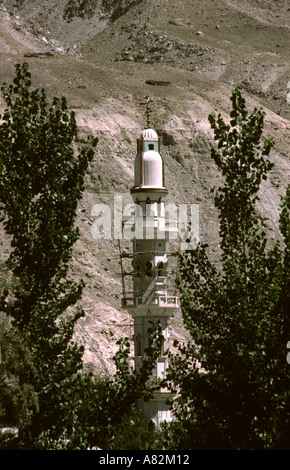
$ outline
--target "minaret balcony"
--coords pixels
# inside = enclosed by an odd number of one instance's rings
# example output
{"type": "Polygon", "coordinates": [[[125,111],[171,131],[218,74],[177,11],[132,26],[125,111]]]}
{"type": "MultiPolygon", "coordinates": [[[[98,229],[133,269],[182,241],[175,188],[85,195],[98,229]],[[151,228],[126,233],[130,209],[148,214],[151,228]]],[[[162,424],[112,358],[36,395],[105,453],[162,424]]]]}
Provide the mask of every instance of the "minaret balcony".
{"type": "Polygon", "coordinates": [[[155,291],[148,292],[147,290],[146,294],[132,298],[127,296],[123,298],[123,307],[132,307],[145,306],[149,308],[151,306],[163,308],[178,308],[178,296],[165,293],[159,293],[155,291]]]}

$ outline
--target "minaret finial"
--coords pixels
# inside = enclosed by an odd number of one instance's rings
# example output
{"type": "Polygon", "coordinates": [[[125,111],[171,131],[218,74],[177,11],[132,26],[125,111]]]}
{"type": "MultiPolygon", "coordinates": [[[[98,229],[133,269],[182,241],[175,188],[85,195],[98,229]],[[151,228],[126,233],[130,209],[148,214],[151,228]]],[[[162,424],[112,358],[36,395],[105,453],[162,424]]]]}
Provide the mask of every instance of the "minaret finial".
{"type": "Polygon", "coordinates": [[[150,117],[150,115],[152,111],[150,107],[150,103],[152,102],[152,99],[148,98],[150,97],[148,96],[145,97],[146,109],[146,127],[147,129],[151,128],[150,117]]]}

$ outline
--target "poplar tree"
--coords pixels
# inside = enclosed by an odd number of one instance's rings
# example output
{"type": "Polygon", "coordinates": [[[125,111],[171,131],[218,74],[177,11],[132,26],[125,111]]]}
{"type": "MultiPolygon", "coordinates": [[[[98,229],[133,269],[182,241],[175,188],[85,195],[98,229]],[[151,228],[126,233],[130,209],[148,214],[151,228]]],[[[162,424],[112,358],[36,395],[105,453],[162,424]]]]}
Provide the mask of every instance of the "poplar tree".
{"type": "Polygon", "coordinates": [[[180,276],[178,281],[183,320],[193,339],[187,344],[178,344],[178,354],[170,356],[171,366],[166,376],[177,396],[173,402],[173,411],[177,421],[171,425],[167,438],[173,447],[187,449],[264,449],[289,448],[290,431],[290,370],[286,358],[286,345],[290,338],[289,305],[289,271],[290,225],[289,221],[290,193],[289,188],[281,203],[280,228],[284,243],[276,242],[271,244],[267,237],[267,229],[256,209],[260,185],[273,166],[268,157],[274,142],[262,137],[265,114],[260,108],[248,113],[240,87],[236,87],[231,94],[232,108],[229,124],[220,115],[210,114],[209,121],[218,145],[212,149],[212,157],[223,177],[223,185],[213,190],[215,205],[219,214],[220,262],[217,266],[210,259],[206,244],[200,244],[196,250],[184,254],[181,258],[180,276]]]}
{"type": "Polygon", "coordinates": [[[62,415],[67,413],[65,406],[56,399],[61,389],[68,390],[73,378],[82,366],[83,347],[73,341],[74,328],[78,319],[84,315],[82,308],[76,306],[82,294],[83,282],[75,282],[69,278],[68,272],[74,244],[78,238],[79,232],[75,224],[77,207],[82,195],[86,170],[93,157],[96,140],[92,139],[76,156],[74,149],[77,127],[74,112],[69,110],[66,99],[54,97],[50,102],[44,89],[31,90],[31,77],[28,64],[16,64],[16,74],[12,85],[4,84],[1,88],[6,108],[0,119],[0,209],[4,228],[11,239],[11,252],[7,263],[13,279],[13,290],[2,295],[1,310],[13,320],[14,327],[18,329],[31,353],[36,371],[32,379],[32,384],[38,397],[40,411],[34,424],[35,433],[48,427],[57,419],[61,422],[62,415]]]}

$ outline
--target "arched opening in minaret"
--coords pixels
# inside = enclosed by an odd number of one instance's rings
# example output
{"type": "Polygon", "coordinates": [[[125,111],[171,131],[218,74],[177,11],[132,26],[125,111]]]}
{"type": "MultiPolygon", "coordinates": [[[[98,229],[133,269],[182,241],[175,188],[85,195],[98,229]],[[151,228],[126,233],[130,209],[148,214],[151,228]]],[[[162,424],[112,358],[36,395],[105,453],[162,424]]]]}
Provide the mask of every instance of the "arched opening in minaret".
{"type": "Polygon", "coordinates": [[[164,356],[165,348],[165,339],[163,336],[160,341],[159,354],[161,357],[164,356]]]}
{"type": "Polygon", "coordinates": [[[141,339],[139,335],[135,337],[135,356],[141,356],[141,339]]]}
{"type": "Polygon", "coordinates": [[[149,144],[148,147],[149,150],[154,150],[154,144],[149,144]]]}
{"type": "Polygon", "coordinates": [[[152,277],[152,262],[148,260],[146,263],[145,268],[145,273],[146,277],[152,277]]]}
{"type": "Polygon", "coordinates": [[[158,277],[160,277],[164,275],[164,264],[161,260],[159,263],[158,261],[157,267],[157,271],[158,277]]]}

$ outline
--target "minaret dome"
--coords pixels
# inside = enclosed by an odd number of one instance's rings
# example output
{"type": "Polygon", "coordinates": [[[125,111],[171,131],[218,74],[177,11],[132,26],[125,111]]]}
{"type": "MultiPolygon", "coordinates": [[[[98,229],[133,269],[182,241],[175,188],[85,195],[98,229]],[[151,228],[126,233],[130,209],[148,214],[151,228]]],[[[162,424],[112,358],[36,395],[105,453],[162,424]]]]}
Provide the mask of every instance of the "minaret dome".
{"type": "Polygon", "coordinates": [[[166,191],[164,179],[164,161],[160,151],[160,140],[155,130],[147,128],[142,131],[140,138],[137,141],[137,154],[135,159],[134,172],[134,188],[130,191],[135,193],[135,192],[147,190],[157,191],[156,190],[166,191]]]}

